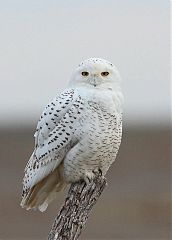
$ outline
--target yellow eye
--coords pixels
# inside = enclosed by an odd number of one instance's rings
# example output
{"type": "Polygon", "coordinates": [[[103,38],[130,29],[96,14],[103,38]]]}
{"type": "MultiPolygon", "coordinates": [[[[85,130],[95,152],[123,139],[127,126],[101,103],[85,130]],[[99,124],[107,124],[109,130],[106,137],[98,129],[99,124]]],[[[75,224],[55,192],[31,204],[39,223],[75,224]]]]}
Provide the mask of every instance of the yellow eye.
{"type": "Polygon", "coordinates": [[[85,71],[84,70],[81,74],[83,75],[81,76],[88,76],[89,74],[89,72],[85,71]]]}
{"type": "Polygon", "coordinates": [[[103,72],[100,74],[104,77],[109,75],[109,72],[103,72]]]}

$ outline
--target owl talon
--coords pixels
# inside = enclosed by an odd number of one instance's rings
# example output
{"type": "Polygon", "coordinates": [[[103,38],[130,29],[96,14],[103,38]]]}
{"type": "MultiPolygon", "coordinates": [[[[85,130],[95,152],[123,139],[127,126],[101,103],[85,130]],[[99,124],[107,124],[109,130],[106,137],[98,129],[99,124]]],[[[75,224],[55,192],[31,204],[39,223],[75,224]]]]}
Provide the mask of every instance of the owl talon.
{"type": "Polygon", "coordinates": [[[102,176],[102,171],[99,167],[98,169],[93,170],[93,172],[95,175],[96,176],[102,176]]]}
{"type": "Polygon", "coordinates": [[[84,181],[85,181],[87,185],[91,183],[95,177],[95,173],[92,171],[90,172],[86,172],[84,177],[84,181]]]}
{"type": "Polygon", "coordinates": [[[91,183],[91,180],[88,176],[84,178],[84,180],[87,186],[88,185],[91,183]]]}
{"type": "Polygon", "coordinates": [[[101,169],[99,167],[98,172],[99,170],[99,175],[102,176],[103,174],[101,169]]]}

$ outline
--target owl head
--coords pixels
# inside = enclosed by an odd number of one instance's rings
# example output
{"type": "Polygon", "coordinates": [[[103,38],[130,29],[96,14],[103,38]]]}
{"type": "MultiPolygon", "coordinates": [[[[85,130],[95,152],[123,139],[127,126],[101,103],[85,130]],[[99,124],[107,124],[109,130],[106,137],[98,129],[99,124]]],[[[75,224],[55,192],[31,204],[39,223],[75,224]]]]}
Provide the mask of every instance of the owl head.
{"type": "Polygon", "coordinates": [[[70,84],[76,87],[77,86],[82,86],[95,89],[105,89],[114,90],[119,86],[120,78],[119,72],[113,64],[103,59],[99,58],[90,58],[86,60],[82,62],[81,62],[74,72],[71,79],[70,84]]]}

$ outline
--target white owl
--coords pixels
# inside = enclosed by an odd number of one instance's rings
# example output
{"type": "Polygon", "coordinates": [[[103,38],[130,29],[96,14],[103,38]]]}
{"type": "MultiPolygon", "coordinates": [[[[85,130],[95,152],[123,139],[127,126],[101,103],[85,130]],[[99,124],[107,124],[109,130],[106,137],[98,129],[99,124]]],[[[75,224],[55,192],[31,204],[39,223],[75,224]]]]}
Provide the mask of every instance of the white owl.
{"type": "Polygon", "coordinates": [[[27,209],[38,209],[41,211],[45,211],[49,203],[56,197],[57,193],[68,183],[84,180],[88,182],[93,179],[96,171],[100,170],[104,176],[112,163],[115,159],[120,145],[122,133],[122,101],[123,97],[121,92],[120,83],[120,76],[115,66],[111,63],[105,60],[98,58],[90,58],[79,64],[72,77],[68,88],[58,96],[53,99],[46,107],[39,120],[35,134],[35,148],[25,168],[25,175],[23,181],[23,189],[21,206],[27,209]]]}

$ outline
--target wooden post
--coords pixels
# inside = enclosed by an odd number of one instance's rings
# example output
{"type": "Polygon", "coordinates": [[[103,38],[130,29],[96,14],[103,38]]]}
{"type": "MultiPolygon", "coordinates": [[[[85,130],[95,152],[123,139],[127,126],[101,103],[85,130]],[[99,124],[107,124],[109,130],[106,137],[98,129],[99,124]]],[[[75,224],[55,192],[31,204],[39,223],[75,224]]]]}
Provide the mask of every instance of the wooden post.
{"type": "Polygon", "coordinates": [[[106,180],[103,176],[97,175],[94,180],[87,185],[85,182],[79,182],[71,184],[68,194],[66,198],[65,202],[60,211],[55,219],[50,232],[48,236],[48,240],[77,240],[79,237],[85,225],[88,218],[90,212],[107,184],[106,180]]]}

